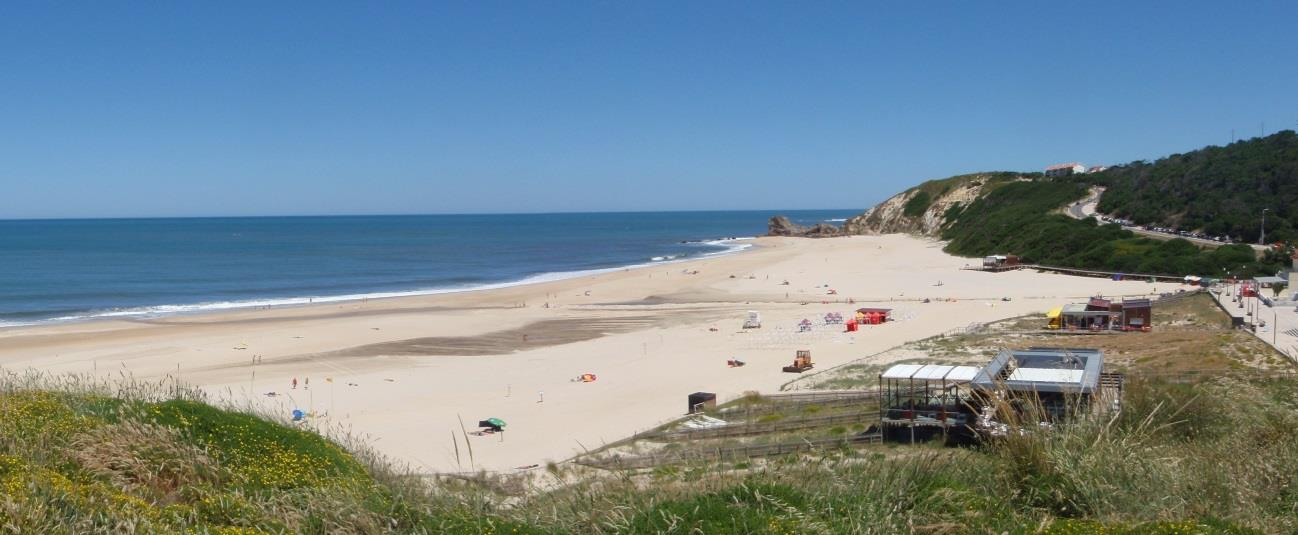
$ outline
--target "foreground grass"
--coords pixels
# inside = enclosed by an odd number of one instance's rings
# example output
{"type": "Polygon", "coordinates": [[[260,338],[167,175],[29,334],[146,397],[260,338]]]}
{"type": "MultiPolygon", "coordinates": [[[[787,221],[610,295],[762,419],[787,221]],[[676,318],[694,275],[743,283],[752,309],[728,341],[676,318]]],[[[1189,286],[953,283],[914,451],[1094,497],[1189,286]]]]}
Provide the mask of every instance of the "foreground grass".
{"type": "Polygon", "coordinates": [[[558,465],[546,472],[549,490],[507,494],[483,480],[430,482],[399,475],[361,449],[354,453],[316,434],[241,413],[212,408],[190,393],[108,393],[82,386],[10,379],[0,380],[0,531],[16,533],[1053,533],[1060,534],[1298,533],[1298,442],[1291,439],[1298,422],[1298,391],[1288,379],[1220,379],[1191,385],[1138,381],[1130,385],[1123,411],[1115,417],[1094,417],[1052,432],[1031,433],[977,449],[951,449],[930,445],[845,449],[731,465],[676,466],[638,473],[605,473],[558,465]]]}
{"type": "Polygon", "coordinates": [[[97,388],[73,382],[54,385],[43,379],[8,376],[0,380],[0,531],[18,533],[297,533],[455,532],[528,531],[474,506],[490,506],[466,493],[446,502],[419,481],[400,477],[373,460],[357,456],[319,435],[246,414],[218,409],[203,403],[195,393],[138,388],[111,396],[97,388]]]}
{"type": "Polygon", "coordinates": [[[713,466],[687,466],[599,484],[586,484],[532,498],[521,509],[537,512],[559,510],[566,514],[534,516],[534,522],[573,530],[611,532],[730,533],[1298,533],[1298,494],[1294,487],[1298,445],[1288,438],[1298,421],[1298,404],[1292,384],[1284,380],[1224,381],[1191,385],[1132,383],[1126,407],[1116,418],[1096,417],[1050,432],[1033,433],[977,449],[895,446],[869,450],[827,451],[808,456],[775,460],[724,472],[713,466]],[[572,510],[571,503],[589,504],[589,514],[572,510]]]}

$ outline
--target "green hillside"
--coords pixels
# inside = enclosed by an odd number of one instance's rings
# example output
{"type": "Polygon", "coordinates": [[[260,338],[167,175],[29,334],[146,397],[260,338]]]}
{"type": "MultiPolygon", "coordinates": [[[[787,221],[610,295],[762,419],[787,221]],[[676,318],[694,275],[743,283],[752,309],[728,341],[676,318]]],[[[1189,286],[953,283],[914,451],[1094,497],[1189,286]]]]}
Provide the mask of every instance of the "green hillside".
{"type": "Polygon", "coordinates": [[[1248,275],[1274,272],[1281,265],[1273,260],[1257,261],[1250,247],[1243,245],[1224,246],[1211,250],[1202,250],[1184,239],[1161,241],[1139,237],[1117,225],[1100,225],[1094,219],[1078,220],[1057,213],[1057,209],[1084,197],[1089,184],[1073,179],[1042,179],[1010,183],[985,194],[957,213],[950,214],[941,237],[949,241],[946,250],[957,255],[978,256],[999,253],[1015,253],[1031,263],[1131,273],[1219,276],[1229,273],[1248,275]]]}
{"type": "Polygon", "coordinates": [[[1099,205],[1100,212],[1133,220],[1137,224],[1162,226],[1187,230],[1200,230],[1211,235],[1225,235],[1255,244],[1259,237],[1262,211],[1268,208],[1267,225],[1268,241],[1286,241],[1298,238],[1293,221],[1298,220],[1298,135],[1290,129],[1265,137],[1236,142],[1226,146],[1211,146],[1182,154],[1174,154],[1153,162],[1132,162],[1083,179],[1108,186],[1099,205]]]}

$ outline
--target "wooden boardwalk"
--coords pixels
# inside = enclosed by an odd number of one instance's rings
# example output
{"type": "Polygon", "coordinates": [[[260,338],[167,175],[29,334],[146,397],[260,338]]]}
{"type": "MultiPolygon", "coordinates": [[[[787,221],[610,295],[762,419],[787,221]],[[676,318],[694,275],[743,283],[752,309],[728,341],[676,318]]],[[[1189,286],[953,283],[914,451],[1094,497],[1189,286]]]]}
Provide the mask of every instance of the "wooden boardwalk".
{"type": "Polygon", "coordinates": [[[981,267],[972,266],[961,269],[998,273],[1002,272],[1029,269],[1054,272],[1064,274],[1079,276],[1110,278],[1119,275],[1125,280],[1153,280],[1163,282],[1184,282],[1184,277],[1164,275],[1114,272],[1035,264],[1021,264],[1013,266],[981,267]]]}

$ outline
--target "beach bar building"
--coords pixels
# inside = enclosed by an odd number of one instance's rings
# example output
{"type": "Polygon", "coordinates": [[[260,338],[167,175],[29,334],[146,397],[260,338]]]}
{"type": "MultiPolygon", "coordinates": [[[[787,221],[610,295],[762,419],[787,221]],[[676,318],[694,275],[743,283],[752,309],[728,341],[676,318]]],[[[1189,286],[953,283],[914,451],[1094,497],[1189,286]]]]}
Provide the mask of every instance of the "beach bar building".
{"type": "MultiPolygon", "coordinates": [[[[979,408],[979,413],[988,413],[988,422],[1007,416],[993,414],[996,408],[1004,407],[1021,411],[1032,405],[1038,405],[1047,421],[1058,421],[1069,416],[1075,408],[1088,406],[1092,398],[1099,393],[1104,362],[1103,351],[1093,349],[1044,348],[1031,348],[1024,350],[1003,350],[970,381],[975,399],[974,405],[994,408],[990,413],[979,408]]],[[[1015,421],[1024,421],[1021,413],[1015,421]]],[[[980,427],[987,427],[986,422],[980,422],[980,427]]]]}
{"type": "Polygon", "coordinates": [[[1047,329],[1056,330],[1089,332],[1110,331],[1122,331],[1147,332],[1151,330],[1152,314],[1152,303],[1148,298],[1126,299],[1120,302],[1098,298],[1092,298],[1085,304],[1079,303],[1067,304],[1050,310],[1047,314],[1047,329]]]}
{"type": "Polygon", "coordinates": [[[1110,310],[1091,310],[1089,304],[1072,303],[1053,310],[1047,315],[1050,321],[1047,328],[1071,331],[1098,331],[1108,329],[1112,319],[1110,310]],[[1052,314],[1054,318],[1049,318],[1052,314]]]}
{"type": "Polygon", "coordinates": [[[946,435],[954,429],[962,435],[971,435],[971,413],[968,407],[970,399],[969,384],[979,371],[977,367],[967,366],[899,364],[891,367],[879,376],[881,430],[885,438],[913,441],[917,438],[928,438],[936,434],[946,435]]]}
{"type": "Polygon", "coordinates": [[[1121,330],[1128,331],[1134,331],[1149,332],[1152,328],[1152,304],[1151,300],[1143,298],[1137,299],[1125,299],[1120,303],[1121,317],[1121,330]]]}
{"type": "Polygon", "coordinates": [[[1011,268],[1019,265],[1020,261],[1019,257],[1015,255],[990,255],[983,258],[982,266],[984,270],[1001,270],[1011,268]]]}
{"type": "Polygon", "coordinates": [[[1015,425],[1049,425],[1069,419],[1080,410],[1088,410],[1098,398],[1108,394],[1116,402],[1123,386],[1121,374],[1104,374],[1104,353],[1098,349],[1035,348],[1014,350],[1005,349],[983,367],[947,365],[896,364],[879,375],[880,429],[885,440],[902,441],[924,440],[938,436],[960,441],[984,435],[996,436],[1006,434],[1010,421],[1015,425]]]}

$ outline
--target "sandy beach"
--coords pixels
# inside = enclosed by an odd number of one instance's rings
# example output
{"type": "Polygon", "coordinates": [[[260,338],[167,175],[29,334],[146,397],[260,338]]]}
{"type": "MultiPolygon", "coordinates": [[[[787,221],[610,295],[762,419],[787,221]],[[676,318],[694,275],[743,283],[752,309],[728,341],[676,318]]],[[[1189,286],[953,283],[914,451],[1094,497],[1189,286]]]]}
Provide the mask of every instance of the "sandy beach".
{"type": "Polygon", "coordinates": [[[761,238],[746,252],[552,282],[483,291],[169,317],[0,329],[0,366],[11,371],[34,369],[49,373],[85,373],[157,382],[172,377],[205,389],[214,399],[286,417],[295,408],[317,415],[308,424],[360,434],[379,451],[422,472],[504,470],[556,461],[654,426],[685,412],[687,393],[709,390],[725,402],[748,391],[773,392],[796,376],[781,371],[799,349],[811,349],[817,371],[850,362],[897,345],[980,322],[1040,312],[1067,301],[1094,295],[1132,296],[1177,290],[1177,285],[1074,277],[1030,272],[993,274],[959,269],[978,260],[947,256],[937,242],[899,235],[822,239],[761,238]],[[841,325],[821,325],[826,312],[849,313],[861,305],[893,308],[896,321],[846,334],[841,325]],[[473,463],[464,450],[457,461],[453,439],[489,416],[509,422],[503,435],[472,437],[473,463]],[[740,329],[747,310],[761,312],[763,329],[740,329]],[[816,324],[811,332],[796,332],[803,318],[816,324]],[[593,383],[573,381],[584,372],[598,376],[593,383]],[[748,366],[729,368],[726,360],[742,359],[748,366]]]}

